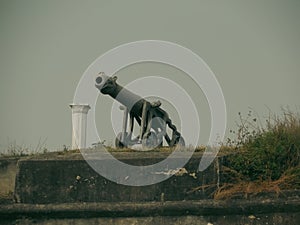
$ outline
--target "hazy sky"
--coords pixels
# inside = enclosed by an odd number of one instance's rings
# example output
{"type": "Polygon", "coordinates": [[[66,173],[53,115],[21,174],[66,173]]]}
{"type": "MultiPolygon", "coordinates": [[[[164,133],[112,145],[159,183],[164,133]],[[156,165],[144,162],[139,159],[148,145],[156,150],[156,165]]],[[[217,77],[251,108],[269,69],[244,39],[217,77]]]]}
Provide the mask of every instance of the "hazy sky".
{"type": "MultiPolygon", "coordinates": [[[[199,55],[209,66],[216,76],[222,88],[226,102],[228,117],[228,130],[234,128],[238,111],[247,112],[250,106],[262,116],[267,113],[269,108],[274,112],[280,112],[280,107],[288,105],[293,109],[300,106],[300,1],[296,0],[254,0],[244,1],[240,0],[216,1],[110,1],[24,0],[0,0],[0,149],[5,150],[8,140],[34,147],[40,139],[47,139],[46,146],[50,149],[61,149],[64,144],[71,145],[71,112],[68,106],[72,101],[74,92],[78,82],[86,68],[99,56],[118,45],[138,40],[153,39],[174,42],[190,49],[199,55]]],[[[191,95],[194,99],[200,98],[196,103],[203,121],[201,129],[205,131],[209,130],[207,103],[190,80],[174,68],[150,63],[131,65],[118,73],[120,82],[124,84],[142,76],[162,74],[181,84],[191,95]]],[[[99,97],[97,108],[98,115],[97,120],[98,130],[109,143],[114,138],[108,123],[111,99],[99,97]]],[[[205,143],[205,132],[199,141],[205,143]]]]}

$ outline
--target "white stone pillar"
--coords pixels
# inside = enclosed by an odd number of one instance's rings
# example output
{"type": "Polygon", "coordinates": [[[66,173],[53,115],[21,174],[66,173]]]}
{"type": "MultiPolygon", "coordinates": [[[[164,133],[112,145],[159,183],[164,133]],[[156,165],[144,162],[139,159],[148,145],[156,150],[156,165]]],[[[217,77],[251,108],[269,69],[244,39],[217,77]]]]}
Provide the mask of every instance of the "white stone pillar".
{"type": "Polygon", "coordinates": [[[87,114],[90,108],[90,106],[85,104],[70,104],[69,106],[71,107],[72,113],[72,149],[81,149],[86,148],[86,139],[87,119],[87,114]]]}

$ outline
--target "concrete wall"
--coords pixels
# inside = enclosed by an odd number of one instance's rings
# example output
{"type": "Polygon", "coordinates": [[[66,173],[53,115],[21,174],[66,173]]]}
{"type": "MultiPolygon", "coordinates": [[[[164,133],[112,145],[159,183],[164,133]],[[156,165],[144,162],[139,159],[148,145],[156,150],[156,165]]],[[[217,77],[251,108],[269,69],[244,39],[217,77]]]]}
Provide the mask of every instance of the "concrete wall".
{"type": "MultiPolygon", "coordinates": [[[[157,184],[141,187],[136,187],[120,185],[106,179],[97,173],[79,156],[76,158],[71,158],[63,157],[54,159],[32,158],[18,161],[18,173],[16,179],[15,195],[18,203],[55,203],[78,202],[132,202],[165,201],[192,200],[212,198],[212,194],[216,188],[219,179],[217,171],[219,163],[213,163],[208,169],[203,172],[197,172],[197,170],[201,154],[195,154],[185,167],[187,173],[180,176],[175,175],[167,180],[157,184]]],[[[116,152],[115,157],[119,157],[126,163],[135,165],[142,164],[150,164],[164,159],[165,154],[141,153],[143,156],[132,153],[125,153],[128,157],[124,157],[124,153],[117,153],[116,152]]],[[[101,160],[97,163],[101,164],[101,160]]]]}
{"type": "Polygon", "coordinates": [[[14,158],[2,158],[4,159],[0,159],[0,203],[6,202],[10,202],[12,201],[12,197],[15,185],[15,179],[17,171],[17,163],[18,159],[14,158]]]}

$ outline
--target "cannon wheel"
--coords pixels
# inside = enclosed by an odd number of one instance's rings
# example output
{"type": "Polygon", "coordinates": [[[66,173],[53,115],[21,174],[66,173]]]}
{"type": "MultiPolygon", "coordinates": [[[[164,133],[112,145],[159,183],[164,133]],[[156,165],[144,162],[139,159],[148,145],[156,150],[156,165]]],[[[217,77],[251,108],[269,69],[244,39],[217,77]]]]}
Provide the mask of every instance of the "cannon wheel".
{"type": "Polygon", "coordinates": [[[149,135],[147,136],[149,137],[144,137],[142,141],[142,146],[148,148],[153,148],[157,147],[158,141],[158,139],[156,133],[155,134],[152,130],[149,135]]]}
{"type": "Polygon", "coordinates": [[[118,134],[115,140],[115,144],[116,148],[121,148],[128,147],[126,144],[126,143],[128,140],[128,134],[126,131],[125,136],[125,144],[121,142],[122,132],[118,133],[118,134]]]}

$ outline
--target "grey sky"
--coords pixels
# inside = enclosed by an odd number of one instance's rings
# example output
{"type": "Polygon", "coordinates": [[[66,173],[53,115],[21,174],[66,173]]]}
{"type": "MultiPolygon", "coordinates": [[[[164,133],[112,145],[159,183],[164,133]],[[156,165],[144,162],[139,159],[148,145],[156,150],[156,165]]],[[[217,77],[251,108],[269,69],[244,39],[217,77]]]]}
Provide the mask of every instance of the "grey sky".
{"type": "MultiPolygon", "coordinates": [[[[234,1],[129,1],[79,1],[0,0],[0,7],[0,146],[0,150],[6,148],[8,138],[12,141],[29,146],[35,146],[40,138],[47,139],[46,146],[50,149],[60,149],[63,144],[71,145],[71,113],[68,105],[72,100],[77,83],[85,70],[96,58],[110,49],[124,43],[146,39],[154,39],[175,42],[190,49],[199,55],[210,67],[215,74],[223,90],[227,106],[228,120],[228,130],[234,128],[238,111],[247,112],[250,106],[262,115],[268,112],[267,106],[274,112],[280,112],[280,107],[288,105],[293,109],[299,107],[300,85],[300,1],[296,0],[278,1],[274,0],[234,1]]],[[[181,84],[195,98],[200,97],[196,107],[201,108],[202,130],[209,130],[209,124],[205,119],[208,115],[207,103],[191,81],[178,71],[168,67],[148,63],[137,65],[133,65],[119,72],[120,82],[125,84],[141,76],[163,74],[181,84]]],[[[105,118],[110,115],[108,108],[112,101],[107,98],[100,97],[96,108],[100,118],[96,118],[99,131],[110,143],[113,138],[105,118]]],[[[205,131],[200,142],[205,142],[205,131]]]]}

